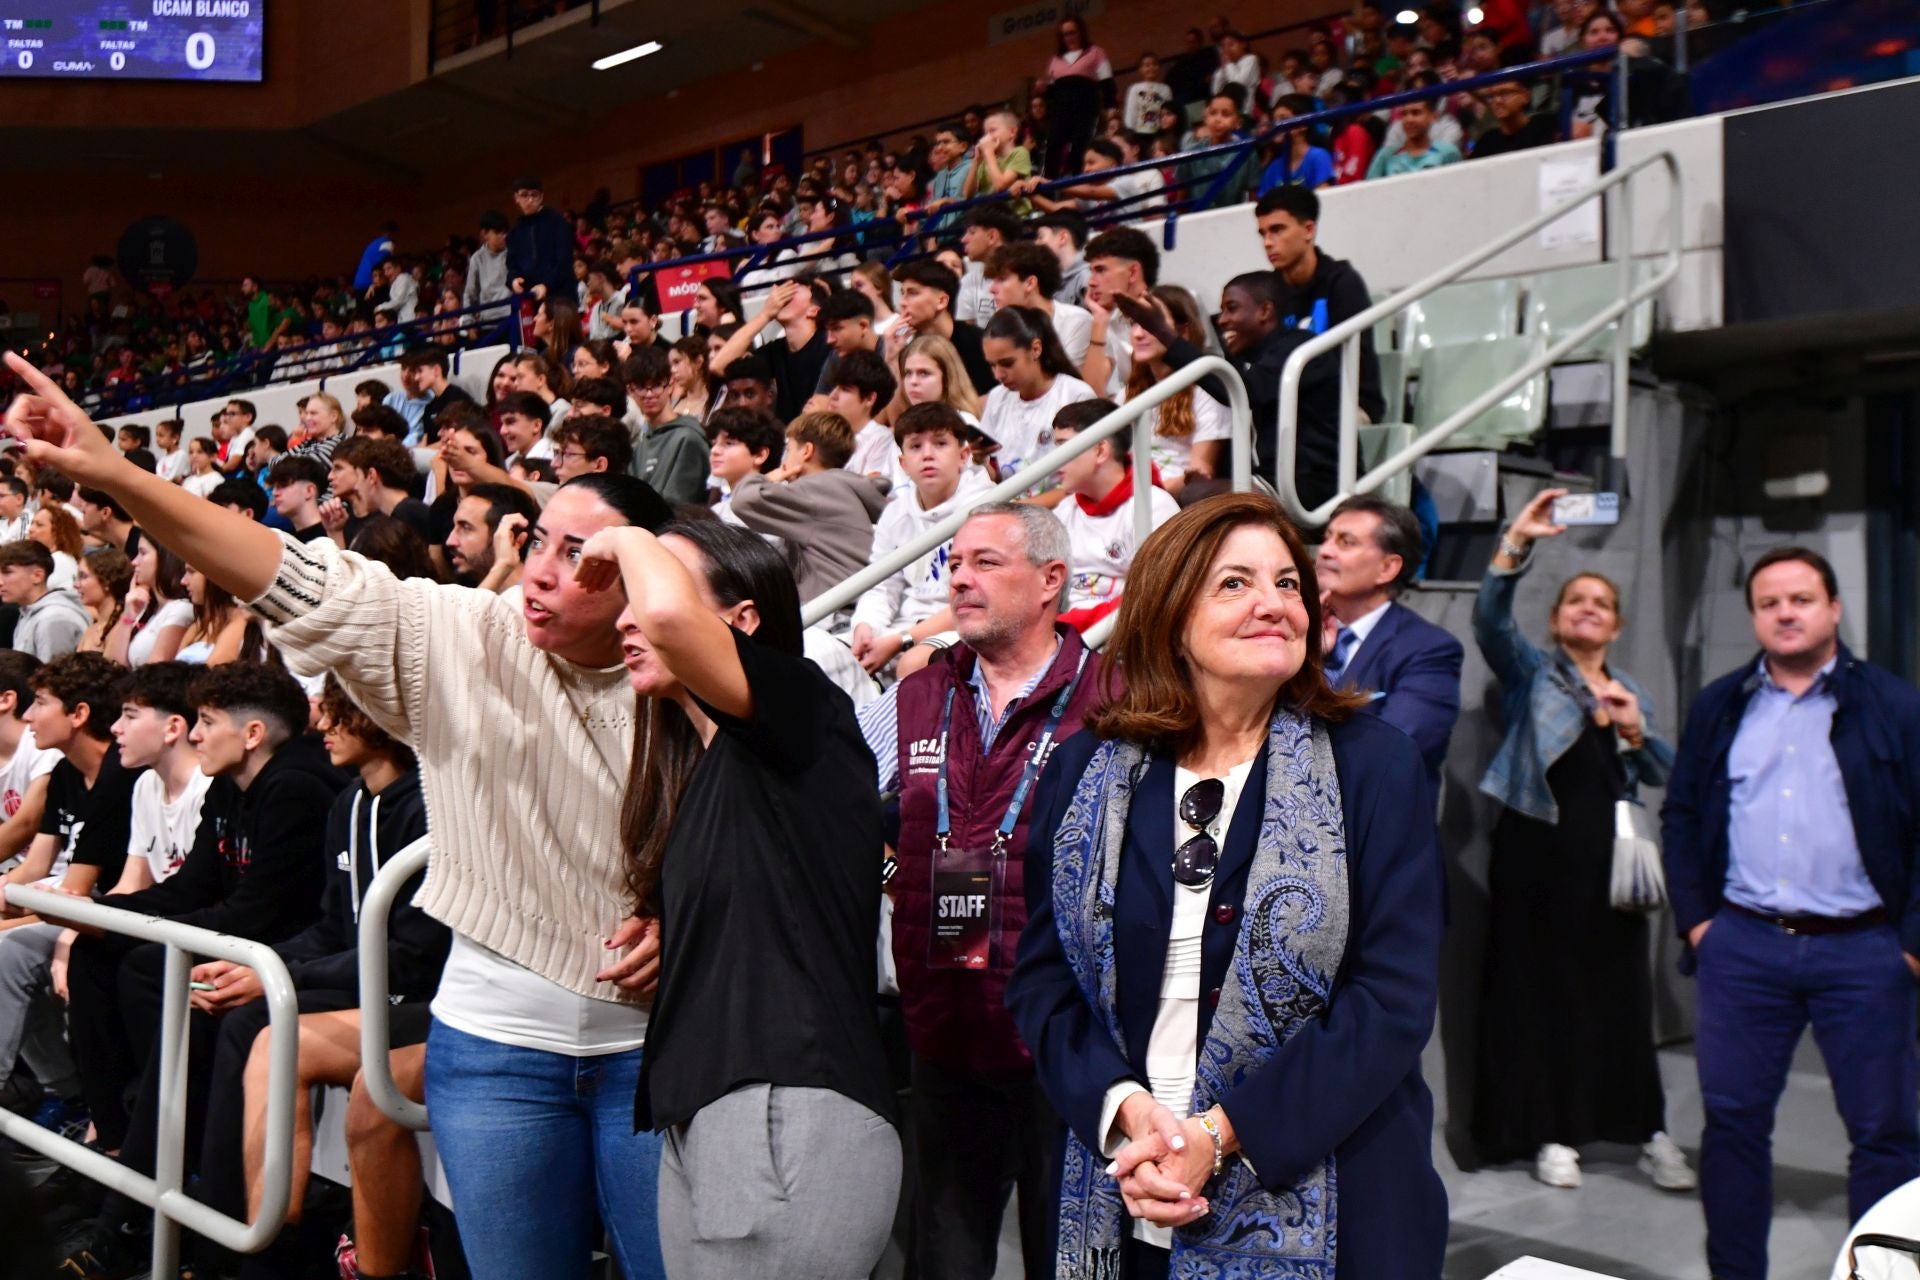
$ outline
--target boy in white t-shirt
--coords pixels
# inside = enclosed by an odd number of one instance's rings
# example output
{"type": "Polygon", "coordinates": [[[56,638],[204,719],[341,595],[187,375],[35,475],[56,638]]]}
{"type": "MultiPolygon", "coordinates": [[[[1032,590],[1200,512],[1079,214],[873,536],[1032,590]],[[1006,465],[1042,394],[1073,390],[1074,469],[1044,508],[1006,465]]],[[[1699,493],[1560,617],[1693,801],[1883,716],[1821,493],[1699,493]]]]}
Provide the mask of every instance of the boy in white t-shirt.
{"type": "Polygon", "coordinates": [[[840,359],[832,374],[831,387],[825,398],[825,408],[845,418],[854,432],[854,453],[844,468],[862,475],[894,477],[897,451],[894,430],[874,420],[874,414],[892,401],[898,383],[883,357],[872,351],[855,351],[840,359]]]}
{"type": "MultiPolygon", "coordinates": [[[[875,527],[872,558],[876,562],[921,535],[940,521],[981,501],[993,486],[984,472],[967,467],[974,432],[954,409],[936,401],[908,407],[895,426],[902,462],[912,487],[893,494],[875,527]]],[[[855,657],[869,673],[883,668],[907,647],[954,625],[948,605],[947,545],[925,554],[863,594],[855,607],[851,646],[855,657]]]]}
{"type": "Polygon", "coordinates": [[[133,670],[126,679],[119,718],[112,724],[123,767],[147,769],[134,782],[127,861],[111,893],[131,893],[168,879],[183,863],[194,842],[204,800],[212,779],[199,769],[198,755],[188,738],[196,710],[189,699],[189,685],[203,667],[172,661],[146,664],[133,670]]]}
{"type": "MultiPolygon", "coordinates": [[[[1124,433],[1107,438],[1060,469],[1061,485],[1069,497],[1053,509],[1068,531],[1071,553],[1067,606],[1060,620],[1082,631],[1119,607],[1127,572],[1137,547],[1134,518],[1134,485],[1138,478],[1132,467],[1127,437],[1124,433]]],[[[1059,410],[1054,423],[1054,443],[1063,444],[1117,408],[1112,402],[1098,399],[1077,402],[1059,410]]],[[[1152,528],[1157,528],[1178,513],[1178,505],[1171,495],[1155,484],[1149,498],[1152,528]]]]}
{"type": "Polygon", "coordinates": [[[996,307],[1018,306],[1034,308],[1047,315],[1072,365],[1077,369],[1086,361],[1092,326],[1091,312],[1081,306],[1054,300],[1061,288],[1062,274],[1058,258],[1052,250],[1032,241],[1021,241],[995,249],[986,259],[985,273],[996,307]]]}
{"type": "MultiPolygon", "coordinates": [[[[23,717],[34,696],[30,680],[42,663],[31,655],[18,650],[0,648],[0,754],[5,754],[5,763],[0,765],[0,860],[0,872],[10,872],[18,867],[40,824],[47,795],[47,778],[61,757],[59,752],[40,748],[23,717]]],[[[16,882],[10,877],[0,884],[16,882]]]]}

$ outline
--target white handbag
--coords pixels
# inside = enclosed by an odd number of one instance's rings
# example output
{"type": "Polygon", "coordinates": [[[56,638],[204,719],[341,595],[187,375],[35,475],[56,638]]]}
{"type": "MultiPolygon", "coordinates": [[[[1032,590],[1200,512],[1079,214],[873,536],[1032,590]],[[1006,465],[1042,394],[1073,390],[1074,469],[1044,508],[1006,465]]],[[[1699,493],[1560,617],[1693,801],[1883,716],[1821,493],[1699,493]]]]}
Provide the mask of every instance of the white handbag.
{"type": "Polygon", "coordinates": [[[1644,805],[1634,800],[1620,799],[1615,805],[1615,832],[1611,873],[1611,903],[1616,910],[1650,914],[1665,905],[1667,895],[1662,857],[1653,818],[1644,805]]]}

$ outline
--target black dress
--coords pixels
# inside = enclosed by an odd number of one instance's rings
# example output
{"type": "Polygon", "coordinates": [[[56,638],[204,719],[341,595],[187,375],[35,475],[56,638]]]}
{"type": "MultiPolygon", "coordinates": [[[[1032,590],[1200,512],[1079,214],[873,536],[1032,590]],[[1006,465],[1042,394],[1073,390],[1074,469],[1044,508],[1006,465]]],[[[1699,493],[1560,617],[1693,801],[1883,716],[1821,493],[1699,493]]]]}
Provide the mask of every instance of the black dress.
{"type": "Polygon", "coordinates": [[[1596,1141],[1641,1144],[1664,1127],[1664,1098],[1652,1036],[1652,989],[1647,916],[1613,910],[1609,897],[1615,802],[1623,793],[1624,775],[1613,731],[1589,722],[1581,737],[1550,767],[1547,778],[1561,815],[1557,826],[1505,809],[1492,835],[1490,926],[1482,1005],[1473,1130],[1476,1146],[1488,1162],[1532,1157],[1545,1142],[1577,1146],[1596,1141]]]}

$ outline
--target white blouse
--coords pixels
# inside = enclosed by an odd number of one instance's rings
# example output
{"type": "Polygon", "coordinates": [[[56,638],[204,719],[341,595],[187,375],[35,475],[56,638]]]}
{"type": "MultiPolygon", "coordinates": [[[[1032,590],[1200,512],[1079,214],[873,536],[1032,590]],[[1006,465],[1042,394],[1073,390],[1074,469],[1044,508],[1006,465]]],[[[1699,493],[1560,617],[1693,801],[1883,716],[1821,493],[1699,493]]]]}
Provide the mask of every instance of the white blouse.
{"type": "Polygon", "coordinates": [[[432,1016],[464,1033],[486,1040],[578,1058],[625,1052],[643,1047],[648,1019],[647,1007],[580,995],[549,980],[455,931],[431,1010],[432,1016]]]}
{"type": "MultiPolygon", "coordinates": [[[[1147,1093],[1179,1118],[1189,1117],[1196,1076],[1204,931],[1214,883],[1190,888],[1175,881],[1173,913],[1156,1017],[1146,1050],[1147,1093]]],[[[1221,779],[1225,788],[1221,809],[1207,830],[1224,853],[1227,831],[1254,761],[1250,760],[1232,768],[1221,779]]],[[[1114,1156],[1128,1139],[1116,1126],[1120,1104],[1144,1087],[1136,1081],[1123,1081],[1111,1087],[1104,1103],[1100,1131],[1105,1137],[1103,1155],[1114,1156]]],[[[1178,816],[1179,800],[1203,775],[1176,767],[1174,782],[1174,824],[1169,855],[1196,832],[1178,816]]],[[[1137,1240],[1162,1248],[1171,1248],[1172,1230],[1135,1219],[1132,1232],[1137,1240]]]]}

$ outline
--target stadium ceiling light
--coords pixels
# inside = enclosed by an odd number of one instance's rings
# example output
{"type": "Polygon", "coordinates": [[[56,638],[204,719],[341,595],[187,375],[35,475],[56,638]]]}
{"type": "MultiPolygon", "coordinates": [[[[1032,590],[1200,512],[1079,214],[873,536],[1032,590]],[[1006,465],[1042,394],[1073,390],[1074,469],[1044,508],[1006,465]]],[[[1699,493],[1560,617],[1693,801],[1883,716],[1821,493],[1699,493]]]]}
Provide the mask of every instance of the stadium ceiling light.
{"type": "Polygon", "coordinates": [[[1484,11],[1480,6],[1476,5],[1467,10],[1465,15],[1469,25],[1478,25],[1484,21],[1484,11]]]}
{"type": "Polygon", "coordinates": [[[1416,10],[1409,8],[1398,11],[1395,18],[1396,22],[1402,25],[1413,25],[1419,21],[1419,15],[1416,10]]]}
{"type": "Polygon", "coordinates": [[[664,47],[659,41],[649,41],[598,59],[591,64],[594,70],[606,70],[656,53],[664,47]]]}

